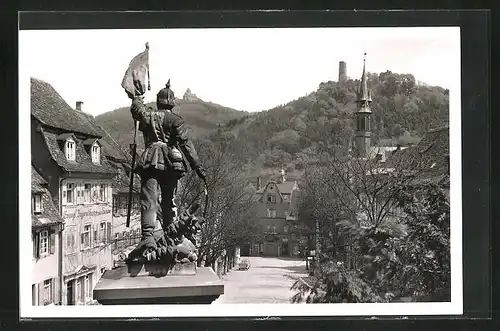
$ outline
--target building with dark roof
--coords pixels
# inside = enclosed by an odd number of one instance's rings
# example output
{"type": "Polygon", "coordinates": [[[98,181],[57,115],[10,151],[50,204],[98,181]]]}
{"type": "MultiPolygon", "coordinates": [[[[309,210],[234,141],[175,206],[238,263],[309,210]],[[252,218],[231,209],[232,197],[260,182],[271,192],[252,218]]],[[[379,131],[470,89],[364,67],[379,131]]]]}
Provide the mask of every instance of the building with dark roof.
{"type": "Polygon", "coordinates": [[[83,304],[91,300],[93,288],[105,270],[112,267],[111,243],[112,219],[112,190],[113,180],[116,176],[116,170],[112,163],[114,157],[119,157],[120,152],[110,148],[109,138],[95,122],[92,116],[81,111],[81,102],[76,104],[78,109],[71,108],[51,85],[43,81],[31,78],[31,142],[32,164],[35,169],[47,182],[46,186],[55,207],[64,221],[64,227],[62,244],[62,304],[83,304]]]}
{"type": "Polygon", "coordinates": [[[47,188],[48,183],[32,166],[31,173],[31,208],[32,230],[31,241],[33,249],[32,262],[32,305],[39,305],[60,304],[61,300],[62,260],[61,233],[63,225],[63,220],[54,204],[47,188]]]}
{"type": "Polygon", "coordinates": [[[291,230],[298,218],[298,202],[299,188],[296,181],[286,181],[284,170],[281,170],[281,180],[271,180],[263,187],[261,187],[260,178],[257,179],[256,190],[253,197],[257,203],[256,205],[257,221],[262,231],[257,235],[255,240],[247,245],[241,248],[241,255],[266,256],[295,256],[299,254],[300,248],[298,243],[299,239],[294,237],[291,230]]]}
{"type": "Polygon", "coordinates": [[[386,168],[397,167],[403,167],[407,166],[409,170],[417,170],[418,172],[415,177],[411,182],[412,185],[421,185],[430,183],[440,185],[449,191],[449,179],[450,175],[449,160],[449,126],[434,129],[427,132],[417,145],[408,148],[404,150],[396,151],[388,160],[386,168]],[[418,163],[413,161],[418,159],[418,163]]]}
{"type": "MultiPolygon", "coordinates": [[[[115,173],[115,175],[112,180],[112,190],[113,222],[111,234],[112,240],[112,246],[113,263],[121,260],[124,254],[138,243],[140,236],[140,203],[139,199],[140,185],[140,177],[135,174],[134,181],[134,188],[132,196],[132,201],[131,218],[129,227],[126,226],[126,221],[130,180],[130,172],[131,154],[123,149],[111,136],[111,135],[98,124],[93,116],[80,111],[78,115],[88,122],[95,132],[101,135],[99,142],[109,165],[115,173]]],[[[81,110],[80,106],[77,102],[77,108],[81,110]]]]}

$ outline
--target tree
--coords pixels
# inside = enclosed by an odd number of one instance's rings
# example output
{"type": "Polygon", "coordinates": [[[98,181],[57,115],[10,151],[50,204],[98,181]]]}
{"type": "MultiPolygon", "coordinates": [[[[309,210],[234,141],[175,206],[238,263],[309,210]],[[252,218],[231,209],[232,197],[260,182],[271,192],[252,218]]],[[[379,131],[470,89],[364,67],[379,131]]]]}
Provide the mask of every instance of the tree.
{"type": "MultiPolygon", "coordinates": [[[[232,150],[231,139],[224,139],[223,137],[214,135],[211,141],[198,141],[196,145],[202,163],[206,169],[209,200],[206,221],[199,236],[199,262],[205,261],[205,265],[211,265],[224,251],[249,241],[254,232],[253,225],[254,211],[252,198],[253,192],[248,186],[242,170],[244,164],[232,150]]],[[[197,179],[195,174],[191,172],[181,180],[178,193],[178,200],[186,209],[201,198],[203,191],[202,183],[197,179]]]]}
{"type": "Polygon", "coordinates": [[[416,196],[414,182],[428,171],[426,157],[412,150],[391,159],[390,164],[383,165],[374,158],[354,158],[339,151],[321,157],[317,170],[307,172],[305,189],[302,193],[301,216],[313,219],[319,218],[322,226],[321,237],[327,232],[334,234],[320,254],[319,263],[309,284],[299,281],[292,287],[300,292],[291,300],[318,302],[371,302],[390,301],[396,296],[411,296],[417,298],[428,298],[432,291],[439,292],[441,297],[446,297],[449,271],[447,264],[449,260],[449,220],[449,206],[443,196],[443,192],[435,189],[422,191],[416,196]],[[325,229],[325,223],[330,227],[325,229]]]}
{"type": "Polygon", "coordinates": [[[450,265],[450,209],[449,200],[446,192],[441,185],[433,184],[428,184],[404,191],[400,199],[400,206],[405,212],[404,222],[407,226],[408,234],[403,240],[397,240],[398,254],[401,263],[393,278],[394,282],[401,284],[399,296],[411,296],[419,300],[450,301],[451,278],[450,265]]]}

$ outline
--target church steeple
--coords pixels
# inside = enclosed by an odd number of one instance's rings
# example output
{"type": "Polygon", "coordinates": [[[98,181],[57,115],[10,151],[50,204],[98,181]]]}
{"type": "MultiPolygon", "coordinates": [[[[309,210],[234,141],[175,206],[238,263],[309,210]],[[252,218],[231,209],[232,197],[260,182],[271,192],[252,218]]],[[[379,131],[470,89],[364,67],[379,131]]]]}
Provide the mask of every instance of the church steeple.
{"type": "Polygon", "coordinates": [[[364,53],[363,66],[363,70],[360,84],[358,88],[357,97],[357,101],[360,108],[365,108],[366,110],[371,112],[370,110],[370,106],[369,106],[372,101],[371,96],[371,90],[369,90],[368,85],[368,81],[366,71],[366,53],[364,53]]]}
{"type": "Polygon", "coordinates": [[[355,114],[356,125],[355,144],[355,153],[357,157],[365,157],[367,156],[371,141],[371,114],[370,103],[372,102],[371,93],[368,86],[368,81],[366,71],[366,53],[364,53],[363,70],[359,88],[358,86],[357,97],[358,109],[355,114]]]}

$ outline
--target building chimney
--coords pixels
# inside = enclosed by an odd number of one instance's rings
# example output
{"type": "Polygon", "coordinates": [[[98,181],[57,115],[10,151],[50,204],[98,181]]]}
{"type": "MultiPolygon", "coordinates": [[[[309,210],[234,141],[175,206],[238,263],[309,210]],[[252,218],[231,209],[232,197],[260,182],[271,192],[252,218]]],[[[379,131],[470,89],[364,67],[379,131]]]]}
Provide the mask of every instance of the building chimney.
{"type": "Polygon", "coordinates": [[[76,101],[76,110],[81,111],[82,111],[82,107],[83,103],[82,101],[76,101]]]}
{"type": "Polygon", "coordinates": [[[257,177],[257,190],[258,192],[261,188],[261,177],[259,177],[261,176],[257,177]]]}
{"type": "Polygon", "coordinates": [[[343,83],[346,82],[347,78],[346,68],[346,64],[344,61],[340,61],[339,64],[339,76],[338,81],[339,83],[343,83]]]}

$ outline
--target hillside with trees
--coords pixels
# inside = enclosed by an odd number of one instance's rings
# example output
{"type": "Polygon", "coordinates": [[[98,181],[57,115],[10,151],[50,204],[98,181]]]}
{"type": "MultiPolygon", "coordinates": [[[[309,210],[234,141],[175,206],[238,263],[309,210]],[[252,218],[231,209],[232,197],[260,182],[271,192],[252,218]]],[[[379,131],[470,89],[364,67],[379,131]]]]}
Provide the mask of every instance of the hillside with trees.
{"type": "MultiPolygon", "coordinates": [[[[238,119],[248,114],[247,112],[240,111],[213,103],[200,100],[193,102],[188,102],[181,99],[176,100],[177,105],[174,112],[182,116],[186,122],[189,129],[189,135],[193,138],[204,138],[212,133],[221,125],[229,121],[238,119]]],[[[96,116],[96,122],[100,125],[122,146],[128,149],[128,145],[132,143],[134,131],[133,124],[130,113],[130,106],[127,106],[96,116]]],[[[142,138],[138,139],[139,149],[143,149],[143,143],[142,138]]],[[[153,106],[155,103],[148,103],[147,106],[153,106]]]]}
{"type": "MultiPolygon", "coordinates": [[[[254,165],[253,169],[256,174],[275,173],[284,166],[289,174],[299,176],[307,163],[315,160],[318,152],[330,149],[333,145],[349,149],[354,133],[354,125],[353,114],[356,110],[356,92],[360,80],[349,80],[342,84],[332,81],[321,83],[317,91],[293,101],[285,105],[281,105],[270,110],[248,115],[228,122],[225,128],[235,136],[235,141],[246,142],[244,158],[254,165]]],[[[449,91],[440,87],[417,85],[414,76],[410,74],[398,74],[389,71],[379,74],[368,74],[369,84],[372,91],[372,144],[388,146],[416,144],[427,130],[447,125],[449,116],[449,91]]]]}
{"type": "MultiPolygon", "coordinates": [[[[356,109],[356,93],[359,81],[350,79],[343,83],[330,81],[321,83],[317,90],[306,96],[268,110],[252,113],[240,111],[201,101],[197,102],[186,102],[179,100],[176,112],[185,118],[192,137],[202,141],[213,133],[224,136],[233,146],[234,150],[248,167],[248,176],[262,176],[264,181],[284,166],[289,177],[300,177],[306,165],[315,160],[318,153],[334,146],[349,149],[354,133],[353,113],[356,109]]],[[[431,129],[447,125],[449,116],[449,91],[443,87],[419,85],[412,74],[398,74],[388,71],[378,74],[368,74],[369,86],[372,91],[372,129],[373,143],[382,146],[416,144],[425,132],[431,129]]],[[[128,106],[100,115],[96,119],[118,142],[126,147],[131,142],[133,135],[133,126],[128,109],[128,106]]]]}

